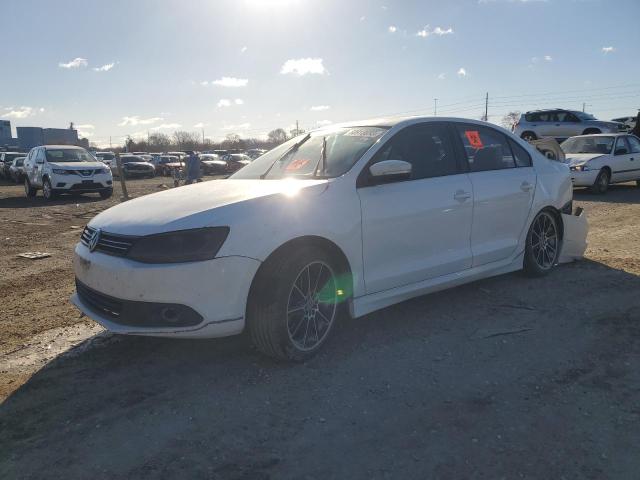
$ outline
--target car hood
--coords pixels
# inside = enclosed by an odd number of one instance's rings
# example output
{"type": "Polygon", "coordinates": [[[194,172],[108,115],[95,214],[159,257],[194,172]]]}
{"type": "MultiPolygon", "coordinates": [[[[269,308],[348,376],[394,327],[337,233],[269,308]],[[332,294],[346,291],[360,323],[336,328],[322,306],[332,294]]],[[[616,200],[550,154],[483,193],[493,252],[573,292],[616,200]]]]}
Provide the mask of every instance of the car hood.
{"type": "Polygon", "coordinates": [[[233,221],[234,216],[244,214],[232,210],[237,206],[249,207],[251,202],[270,201],[280,199],[288,199],[321,193],[326,188],[327,180],[227,180],[210,181],[171,189],[137,198],[120,204],[101,213],[88,223],[92,227],[102,229],[110,233],[126,235],[145,235],[192,228],[200,228],[205,226],[226,225],[233,221]]]}
{"type": "Polygon", "coordinates": [[[606,155],[597,153],[598,154],[566,154],[565,162],[570,166],[581,165],[589,161],[600,157],[604,157],[606,155]]]}
{"type": "Polygon", "coordinates": [[[88,162],[49,162],[49,164],[52,168],[68,170],[91,169],[95,169],[104,168],[104,163],[97,161],[88,162]]]}

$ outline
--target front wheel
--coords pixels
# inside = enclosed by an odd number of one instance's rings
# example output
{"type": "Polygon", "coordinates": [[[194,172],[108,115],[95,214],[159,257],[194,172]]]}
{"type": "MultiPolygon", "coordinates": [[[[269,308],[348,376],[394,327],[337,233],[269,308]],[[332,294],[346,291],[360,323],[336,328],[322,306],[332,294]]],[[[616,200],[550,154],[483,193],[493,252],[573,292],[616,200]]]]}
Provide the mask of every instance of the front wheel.
{"type": "Polygon", "coordinates": [[[261,273],[253,290],[247,314],[248,329],[253,343],[263,353],[281,360],[302,361],[314,355],[326,341],[330,334],[341,309],[340,301],[344,298],[344,288],[340,288],[339,268],[334,260],[322,250],[315,247],[304,247],[289,255],[286,261],[271,261],[261,273]]]}
{"type": "Polygon", "coordinates": [[[26,196],[31,198],[35,197],[37,193],[37,189],[33,188],[30,183],[28,179],[29,178],[25,178],[24,183],[24,187],[26,196]]]}
{"type": "Polygon", "coordinates": [[[53,189],[49,179],[45,179],[43,183],[43,195],[45,199],[49,201],[55,199],[57,196],[54,190],[53,189]]]}
{"type": "Polygon", "coordinates": [[[560,240],[558,224],[554,215],[547,211],[541,211],[534,219],[527,235],[524,262],[524,272],[530,276],[542,276],[548,274],[556,263],[560,252],[560,240]]]}
{"type": "Polygon", "coordinates": [[[605,194],[608,189],[610,181],[610,175],[608,170],[604,169],[599,172],[593,186],[589,189],[591,189],[592,193],[599,194],[605,194]]]}
{"type": "Polygon", "coordinates": [[[102,199],[106,199],[111,197],[113,193],[113,189],[111,188],[108,189],[99,191],[99,194],[102,199]]]}

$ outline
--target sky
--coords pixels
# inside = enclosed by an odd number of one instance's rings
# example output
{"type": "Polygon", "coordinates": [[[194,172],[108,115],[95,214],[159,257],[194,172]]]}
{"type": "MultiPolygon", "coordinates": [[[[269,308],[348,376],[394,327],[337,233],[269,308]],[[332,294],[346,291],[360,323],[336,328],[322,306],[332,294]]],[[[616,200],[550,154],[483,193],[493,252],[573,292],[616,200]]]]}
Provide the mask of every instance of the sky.
{"type": "Polygon", "coordinates": [[[261,137],[277,127],[292,129],[297,121],[305,130],[337,122],[401,114],[433,115],[436,102],[438,115],[480,119],[488,92],[488,119],[498,124],[506,112],[558,107],[585,110],[603,119],[636,114],[640,105],[640,64],[638,60],[640,0],[280,0],[2,0],[3,46],[1,50],[0,117],[17,126],[66,127],[73,121],[80,133],[98,146],[121,145],[128,134],[139,139],[153,132],[195,131],[217,141],[234,132],[244,137],[261,137]]]}

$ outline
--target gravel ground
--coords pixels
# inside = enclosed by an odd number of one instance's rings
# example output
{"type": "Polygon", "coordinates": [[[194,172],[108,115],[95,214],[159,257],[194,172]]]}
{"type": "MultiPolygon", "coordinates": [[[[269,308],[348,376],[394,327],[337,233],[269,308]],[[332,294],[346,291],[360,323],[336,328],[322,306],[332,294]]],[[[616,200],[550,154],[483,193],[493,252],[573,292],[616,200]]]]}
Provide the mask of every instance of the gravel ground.
{"type": "MultiPolygon", "coordinates": [[[[636,479],[640,473],[640,190],[630,184],[615,187],[604,197],[576,191],[576,204],[585,208],[591,224],[586,260],[557,268],[551,275],[534,281],[516,273],[421,297],[340,325],[330,343],[317,357],[302,365],[277,364],[252,350],[243,337],[194,341],[112,336],[85,319],[67,301],[73,287],[71,252],[82,227],[94,214],[118,201],[84,197],[45,204],[42,198],[26,200],[19,187],[0,185],[0,258],[2,302],[0,306],[0,399],[0,478],[74,478],[341,479],[345,478],[514,479],[636,479]],[[17,253],[42,250],[53,255],[41,260],[19,259],[17,253]]],[[[130,190],[135,196],[158,190],[161,179],[131,181],[130,190]]]]}

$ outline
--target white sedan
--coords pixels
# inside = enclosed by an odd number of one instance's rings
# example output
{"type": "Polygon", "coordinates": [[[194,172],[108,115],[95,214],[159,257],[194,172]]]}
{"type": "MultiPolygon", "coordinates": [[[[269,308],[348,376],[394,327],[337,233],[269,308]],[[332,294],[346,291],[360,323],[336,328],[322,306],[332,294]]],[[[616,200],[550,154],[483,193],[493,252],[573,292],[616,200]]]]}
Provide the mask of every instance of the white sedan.
{"type": "Polygon", "coordinates": [[[544,157],[525,142],[502,129],[472,120],[433,118],[374,120],[317,130],[290,140],[254,161],[226,180],[212,181],[152,194],[118,205],[96,216],[87,226],[75,250],[74,264],[77,290],[71,300],[84,313],[115,333],[179,337],[214,337],[238,334],[247,328],[255,345],[263,352],[280,359],[301,360],[315,353],[326,341],[340,314],[358,317],[406,299],[491,276],[523,269],[530,275],[545,275],[557,262],[562,249],[571,239],[566,238],[572,203],[572,187],[568,166],[544,157]]]}
{"type": "Polygon", "coordinates": [[[590,187],[593,192],[601,194],[606,192],[610,184],[634,181],[640,186],[640,139],[633,135],[625,134],[608,135],[604,134],[571,137],[562,143],[561,147],[565,154],[566,158],[565,162],[569,165],[574,186],[590,187]]]}

